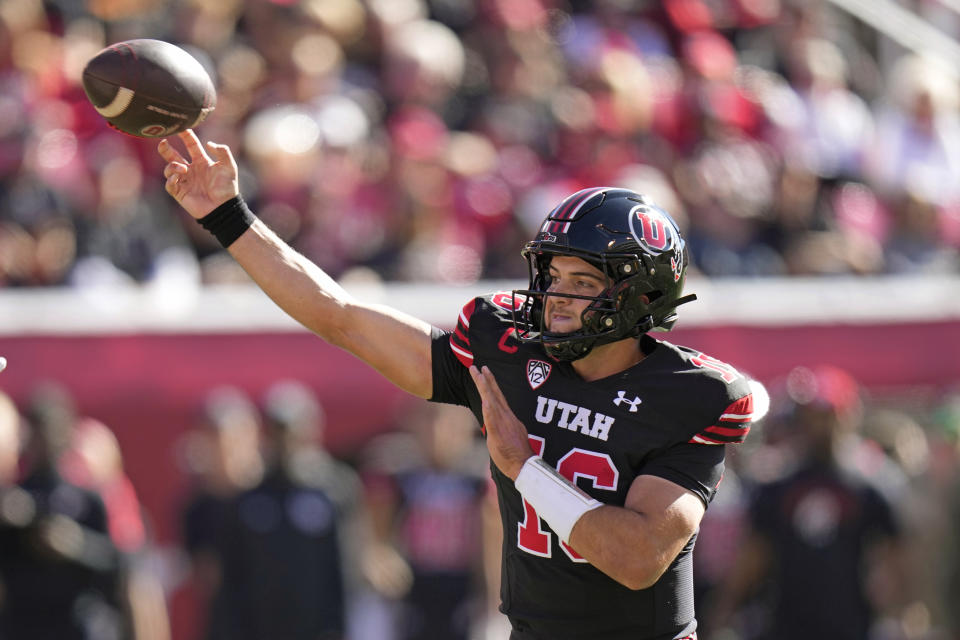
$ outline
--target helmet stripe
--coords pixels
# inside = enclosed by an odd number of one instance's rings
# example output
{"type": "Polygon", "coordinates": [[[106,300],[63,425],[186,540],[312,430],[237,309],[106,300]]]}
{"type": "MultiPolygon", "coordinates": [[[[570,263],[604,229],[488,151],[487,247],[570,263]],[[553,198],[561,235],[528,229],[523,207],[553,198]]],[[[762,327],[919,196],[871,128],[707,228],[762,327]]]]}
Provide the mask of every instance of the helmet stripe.
{"type": "Polygon", "coordinates": [[[577,209],[582,202],[598,189],[596,188],[585,188],[571,195],[562,203],[557,208],[552,216],[555,219],[564,220],[571,216],[571,211],[577,209]]]}
{"type": "Polygon", "coordinates": [[[605,189],[605,187],[595,187],[581,190],[572,195],[559,205],[549,217],[551,221],[548,231],[555,232],[565,233],[569,230],[570,220],[575,217],[576,213],[581,209],[583,205],[595,195],[605,189]]]}
{"type": "Polygon", "coordinates": [[[591,191],[593,189],[584,189],[570,195],[553,210],[548,216],[543,231],[560,232],[563,224],[557,220],[565,220],[567,214],[572,208],[576,207],[581,200],[585,192],[591,191]]]}

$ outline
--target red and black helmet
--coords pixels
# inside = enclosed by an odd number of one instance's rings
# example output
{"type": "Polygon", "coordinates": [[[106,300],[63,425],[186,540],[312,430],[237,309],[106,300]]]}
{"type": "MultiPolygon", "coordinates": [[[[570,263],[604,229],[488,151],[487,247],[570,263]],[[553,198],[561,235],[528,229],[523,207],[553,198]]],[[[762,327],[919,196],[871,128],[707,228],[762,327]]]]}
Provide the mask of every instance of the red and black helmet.
{"type": "Polygon", "coordinates": [[[603,187],[581,190],[567,197],[544,220],[535,238],[524,246],[522,253],[529,265],[530,281],[528,290],[515,290],[514,322],[518,339],[525,342],[540,342],[551,357],[568,361],[584,357],[596,346],[639,335],[655,329],[669,330],[677,320],[676,306],[696,299],[695,294],[681,297],[688,260],[684,241],[673,218],[644,195],[626,189],[603,187]],[[593,302],[582,313],[580,330],[568,333],[552,333],[544,329],[544,302],[547,296],[586,298],[582,296],[550,292],[549,264],[553,256],[574,256],[594,265],[610,278],[610,286],[597,297],[585,297],[593,302]]]}

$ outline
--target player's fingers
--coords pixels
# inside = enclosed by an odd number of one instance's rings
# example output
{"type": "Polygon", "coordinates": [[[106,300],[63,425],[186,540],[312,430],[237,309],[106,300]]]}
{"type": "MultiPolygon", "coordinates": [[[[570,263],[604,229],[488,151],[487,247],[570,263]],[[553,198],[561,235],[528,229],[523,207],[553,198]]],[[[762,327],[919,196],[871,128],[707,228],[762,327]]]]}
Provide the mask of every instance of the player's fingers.
{"type": "Polygon", "coordinates": [[[469,366],[469,372],[481,396],[483,401],[487,392],[487,384],[479,369],[475,365],[469,366]]]}
{"type": "Polygon", "coordinates": [[[490,412],[494,410],[493,400],[493,396],[490,389],[488,380],[476,366],[470,366],[469,371],[481,396],[482,408],[486,422],[490,412]]]}
{"type": "Polygon", "coordinates": [[[186,165],[187,162],[176,149],[172,146],[168,140],[162,139],[158,145],[157,149],[162,158],[169,163],[172,162],[178,162],[186,165]]]}
{"type": "Polygon", "coordinates": [[[168,177],[165,182],[165,190],[179,202],[181,199],[182,192],[181,175],[175,173],[168,177]]]}
{"type": "Polygon", "coordinates": [[[166,178],[164,189],[179,202],[182,198],[183,190],[183,181],[186,175],[186,167],[177,163],[173,163],[165,166],[164,174],[166,178]]]}
{"type": "Polygon", "coordinates": [[[481,372],[488,385],[489,392],[495,400],[504,406],[507,406],[506,399],[501,390],[492,372],[487,366],[483,366],[481,372]]]}
{"type": "Polygon", "coordinates": [[[511,418],[512,414],[497,384],[492,372],[485,366],[482,370],[471,366],[471,372],[481,396],[482,406],[482,411],[488,435],[496,435],[499,431],[500,426],[511,418]]]}
{"type": "Polygon", "coordinates": [[[207,163],[211,163],[212,161],[203,148],[199,139],[191,128],[178,134],[178,137],[183,141],[190,156],[193,161],[203,160],[207,163]]]}
{"type": "Polygon", "coordinates": [[[484,367],[482,371],[475,366],[470,366],[470,372],[481,396],[484,401],[494,401],[498,398],[491,384],[493,377],[488,368],[484,367]]]}
{"type": "Polygon", "coordinates": [[[179,162],[170,162],[165,166],[164,171],[164,177],[169,178],[174,175],[182,175],[187,173],[188,169],[187,165],[179,162]]]}
{"type": "Polygon", "coordinates": [[[207,146],[213,158],[218,162],[226,164],[233,164],[232,154],[228,146],[208,141],[207,146]]]}

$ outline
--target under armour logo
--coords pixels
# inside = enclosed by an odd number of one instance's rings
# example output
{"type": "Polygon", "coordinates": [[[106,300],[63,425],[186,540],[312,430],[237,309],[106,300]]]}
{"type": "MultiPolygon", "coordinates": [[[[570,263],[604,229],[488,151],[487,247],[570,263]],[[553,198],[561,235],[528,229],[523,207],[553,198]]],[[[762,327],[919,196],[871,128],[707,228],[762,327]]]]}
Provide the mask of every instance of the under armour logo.
{"type": "Polygon", "coordinates": [[[627,393],[622,390],[618,392],[618,397],[612,401],[618,406],[620,406],[622,402],[628,404],[630,408],[629,411],[632,412],[638,412],[638,406],[643,402],[640,398],[635,396],[632,401],[627,399],[625,395],[627,393]]]}

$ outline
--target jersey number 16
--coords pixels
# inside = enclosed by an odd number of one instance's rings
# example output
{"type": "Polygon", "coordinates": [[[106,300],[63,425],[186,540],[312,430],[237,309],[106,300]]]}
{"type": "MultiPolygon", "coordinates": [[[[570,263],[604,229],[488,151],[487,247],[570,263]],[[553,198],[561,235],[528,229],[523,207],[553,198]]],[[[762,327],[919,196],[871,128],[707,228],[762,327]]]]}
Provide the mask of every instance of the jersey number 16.
{"type": "MultiPolygon", "coordinates": [[[[619,479],[619,472],[609,455],[577,448],[573,448],[557,462],[557,471],[575,485],[580,478],[587,478],[591,480],[593,488],[616,491],[619,479]]],[[[534,508],[524,499],[525,516],[523,522],[519,523],[517,541],[518,547],[528,553],[543,557],[551,557],[553,533],[545,527],[534,508]]],[[[542,456],[546,439],[538,436],[528,435],[529,441],[535,453],[542,456]]],[[[560,546],[568,557],[575,562],[588,562],[578,554],[565,541],[560,541],[560,546]]]]}

